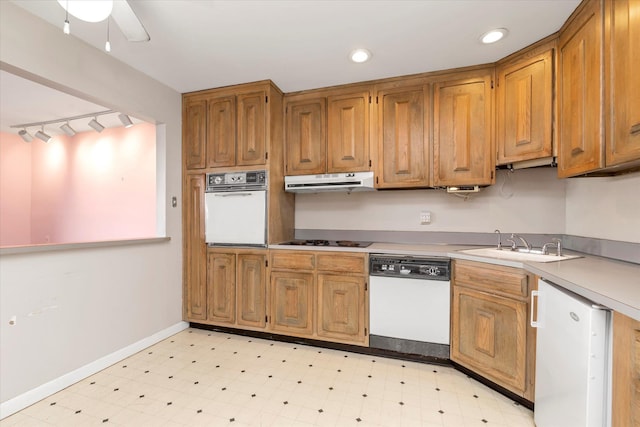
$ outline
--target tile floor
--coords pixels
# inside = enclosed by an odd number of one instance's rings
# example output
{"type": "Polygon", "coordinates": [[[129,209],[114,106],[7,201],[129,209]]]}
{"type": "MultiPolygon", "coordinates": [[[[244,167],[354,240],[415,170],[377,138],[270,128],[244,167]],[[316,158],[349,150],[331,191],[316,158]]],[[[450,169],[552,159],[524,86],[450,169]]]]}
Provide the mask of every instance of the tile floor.
{"type": "Polygon", "coordinates": [[[532,412],[452,368],[340,351],[195,329],[187,329],[1,421],[0,426],[194,426],[462,426],[534,426],[532,412]]]}

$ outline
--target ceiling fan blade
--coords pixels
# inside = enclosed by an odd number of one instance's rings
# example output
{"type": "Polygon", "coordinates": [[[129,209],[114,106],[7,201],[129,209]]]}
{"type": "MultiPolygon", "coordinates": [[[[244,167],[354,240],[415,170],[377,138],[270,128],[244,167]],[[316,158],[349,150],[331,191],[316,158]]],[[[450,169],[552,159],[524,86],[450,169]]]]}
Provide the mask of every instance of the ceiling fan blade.
{"type": "Polygon", "coordinates": [[[130,41],[138,42],[151,40],[149,35],[129,4],[127,0],[115,0],[113,3],[113,9],[111,15],[114,20],[129,42],[130,41]]]}

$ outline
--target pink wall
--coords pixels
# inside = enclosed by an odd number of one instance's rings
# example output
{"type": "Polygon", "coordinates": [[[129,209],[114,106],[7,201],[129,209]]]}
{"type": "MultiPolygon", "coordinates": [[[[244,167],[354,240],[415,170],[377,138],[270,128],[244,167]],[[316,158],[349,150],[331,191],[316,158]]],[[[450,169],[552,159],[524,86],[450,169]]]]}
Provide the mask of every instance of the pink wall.
{"type": "MultiPolygon", "coordinates": [[[[128,129],[122,127],[106,129],[100,134],[93,131],[79,133],[72,137],[64,135],[55,136],[53,142],[47,145],[35,139],[31,144],[31,209],[30,244],[79,242],[152,237],[156,235],[156,216],[155,125],[140,123],[128,129]]],[[[2,246],[9,244],[2,238],[2,246]]]]}
{"type": "Polygon", "coordinates": [[[31,163],[32,143],[27,144],[16,134],[0,132],[0,246],[14,246],[31,244],[31,163]]]}

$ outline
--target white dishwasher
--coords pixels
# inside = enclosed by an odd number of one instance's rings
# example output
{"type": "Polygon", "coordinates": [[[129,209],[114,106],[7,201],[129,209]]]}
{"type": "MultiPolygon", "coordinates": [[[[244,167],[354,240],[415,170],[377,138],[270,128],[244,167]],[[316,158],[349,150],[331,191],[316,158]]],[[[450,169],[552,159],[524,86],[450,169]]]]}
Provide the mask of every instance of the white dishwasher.
{"type": "Polygon", "coordinates": [[[370,254],[370,347],[404,353],[445,359],[449,359],[450,303],[450,259],[399,255],[370,254]]]}

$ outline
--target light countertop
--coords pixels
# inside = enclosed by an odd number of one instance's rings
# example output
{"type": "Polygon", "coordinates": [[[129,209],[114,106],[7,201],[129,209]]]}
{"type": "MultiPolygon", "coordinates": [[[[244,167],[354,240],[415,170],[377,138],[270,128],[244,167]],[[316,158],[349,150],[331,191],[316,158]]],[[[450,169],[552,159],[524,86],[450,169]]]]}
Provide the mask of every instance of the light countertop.
{"type": "Polygon", "coordinates": [[[607,307],[640,321],[640,265],[568,251],[567,253],[578,254],[582,257],[562,261],[545,263],[512,261],[462,253],[459,250],[477,248],[477,246],[417,244],[374,243],[368,247],[362,248],[275,245],[270,245],[269,249],[276,249],[380,253],[443,257],[484,262],[499,265],[522,268],[568,290],[580,295],[596,303],[607,307]]]}

